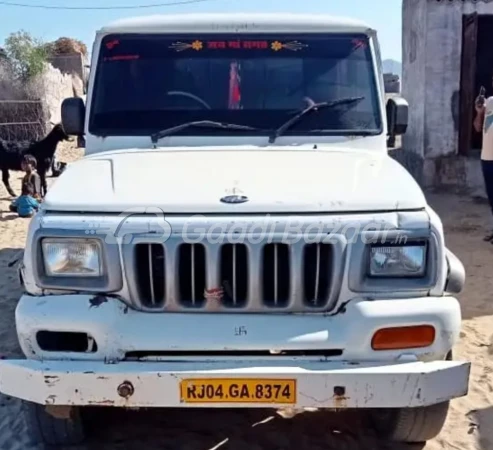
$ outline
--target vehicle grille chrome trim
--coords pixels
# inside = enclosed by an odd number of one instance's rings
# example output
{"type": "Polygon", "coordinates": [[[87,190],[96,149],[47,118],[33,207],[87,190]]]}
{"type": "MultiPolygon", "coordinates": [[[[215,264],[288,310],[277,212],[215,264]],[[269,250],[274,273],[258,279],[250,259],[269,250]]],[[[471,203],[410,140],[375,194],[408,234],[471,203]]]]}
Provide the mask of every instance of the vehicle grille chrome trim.
{"type": "Polygon", "coordinates": [[[131,302],[136,309],[152,312],[235,312],[242,311],[252,313],[320,312],[329,311],[334,307],[341,284],[345,261],[346,240],[343,235],[331,236],[330,243],[285,242],[282,235],[276,234],[260,242],[253,243],[246,240],[239,244],[232,244],[225,239],[223,243],[210,243],[205,240],[193,244],[183,241],[180,236],[173,235],[163,244],[149,244],[151,261],[145,263],[153,289],[147,299],[142,293],[142,270],[137,270],[136,247],[145,244],[146,236],[139,236],[139,244],[128,243],[122,246],[125,271],[131,302]],[[164,286],[160,288],[163,293],[162,300],[157,293],[157,286],[155,265],[156,245],[162,245],[164,258],[164,286]],[[308,279],[305,270],[308,264],[313,273],[308,279]]]}

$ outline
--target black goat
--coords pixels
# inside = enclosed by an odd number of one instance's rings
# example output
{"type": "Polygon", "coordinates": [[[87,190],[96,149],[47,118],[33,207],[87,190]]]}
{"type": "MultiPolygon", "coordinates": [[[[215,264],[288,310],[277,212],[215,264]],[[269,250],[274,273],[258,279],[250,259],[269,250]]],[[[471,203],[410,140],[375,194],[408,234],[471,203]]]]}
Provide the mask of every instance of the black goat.
{"type": "Polygon", "coordinates": [[[41,196],[46,195],[47,189],[46,174],[50,168],[59,142],[70,139],[65,132],[61,124],[57,124],[46,137],[39,141],[30,143],[8,142],[4,142],[0,141],[0,169],[2,173],[2,180],[8,192],[12,196],[16,196],[9,183],[9,170],[22,171],[21,163],[24,155],[29,154],[35,157],[37,162],[37,170],[41,180],[41,196]]]}

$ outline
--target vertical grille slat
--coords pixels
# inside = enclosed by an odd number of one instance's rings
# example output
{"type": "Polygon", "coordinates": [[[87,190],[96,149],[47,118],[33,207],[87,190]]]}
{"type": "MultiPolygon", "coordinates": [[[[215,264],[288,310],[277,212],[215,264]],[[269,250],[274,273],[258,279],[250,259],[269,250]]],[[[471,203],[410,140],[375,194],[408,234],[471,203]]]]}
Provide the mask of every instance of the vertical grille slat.
{"type": "Polygon", "coordinates": [[[154,306],[156,303],[155,293],[154,286],[153,265],[152,256],[152,245],[149,245],[148,252],[148,268],[150,276],[150,281],[151,301],[154,306]]]}
{"type": "Polygon", "coordinates": [[[331,283],[332,269],[332,246],[329,244],[309,244],[305,246],[303,268],[304,266],[304,302],[305,306],[316,307],[322,307],[326,305],[328,301],[331,283]]]}
{"type": "Polygon", "coordinates": [[[318,299],[319,297],[320,271],[320,245],[316,245],[316,259],[315,280],[315,290],[314,299],[318,299]]]}
{"type": "Polygon", "coordinates": [[[165,275],[166,273],[166,307],[172,310],[178,310],[181,306],[179,302],[179,283],[177,283],[178,277],[178,271],[179,243],[175,240],[167,240],[165,247],[166,257],[165,275]]]}
{"type": "Polygon", "coordinates": [[[178,276],[179,284],[179,302],[183,307],[196,308],[200,308],[204,306],[206,301],[204,294],[206,286],[206,253],[203,244],[182,244],[179,248],[178,276]]]}
{"type": "Polygon", "coordinates": [[[263,259],[263,298],[265,306],[275,308],[284,308],[289,305],[290,283],[290,269],[289,246],[286,244],[272,243],[264,246],[263,259]]]}
{"type": "Polygon", "coordinates": [[[247,247],[243,244],[224,244],[221,249],[221,281],[224,291],[223,306],[233,308],[241,308],[245,307],[248,301],[249,279],[249,257],[247,247]]]}
{"type": "Polygon", "coordinates": [[[305,309],[304,300],[304,288],[303,277],[304,251],[305,243],[301,241],[290,245],[290,307],[301,310],[305,309]]]}
{"type": "Polygon", "coordinates": [[[165,252],[164,247],[160,244],[154,244],[138,243],[135,247],[135,269],[137,276],[137,288],[141,297],[141,301],[145,306],[155,308],[164,306],[166,297],[165,256],[165,252]]]}
{"type": "Polygon", "coordinates": [[[237,289],[236,282],[236,246],[233,246],[233,262],[232,260],[233,265],[232,269],[233,287],[233,305],[236,306],[236,293],[237,289]]]}
{"type": "Polygon", "coordinates": [[[248,284],[248,305],[249,309],[260,310],[264,308],[263,299],[263,287],[262,283],[263,271],[263,250],[262,246],[255,244],[249,243],[247,244],[248,258],[248,278],[247,276],[248,284]]]}
{"type": "Polygon", "coordinates": [[[192,306],[195,306],[196,301],[195,296],[196,295],[195,288],[195,247],[193,244],[190,248],[191,254],[190,263],[191,275],[190,280],[191,278],[191,292],[192,306]]]}
{"type": "Polygon", "coordinates": [[[278,304],[278,244],[274,244],[274,304],[277,308],[278,304]]]}

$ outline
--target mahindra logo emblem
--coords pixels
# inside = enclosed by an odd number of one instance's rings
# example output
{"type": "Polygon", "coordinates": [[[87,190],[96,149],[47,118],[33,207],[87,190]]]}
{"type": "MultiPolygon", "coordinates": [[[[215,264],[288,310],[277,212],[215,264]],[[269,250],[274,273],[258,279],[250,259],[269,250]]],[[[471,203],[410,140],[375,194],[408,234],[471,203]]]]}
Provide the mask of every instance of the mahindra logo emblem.
{"type": "Polygon", "coordinates": [[[241,195],[227,195],[229,196],[222,197],[220,200],[221,202],[231,204],[238,204],[247,202],[249,200],[247,196],[241,195]]]}

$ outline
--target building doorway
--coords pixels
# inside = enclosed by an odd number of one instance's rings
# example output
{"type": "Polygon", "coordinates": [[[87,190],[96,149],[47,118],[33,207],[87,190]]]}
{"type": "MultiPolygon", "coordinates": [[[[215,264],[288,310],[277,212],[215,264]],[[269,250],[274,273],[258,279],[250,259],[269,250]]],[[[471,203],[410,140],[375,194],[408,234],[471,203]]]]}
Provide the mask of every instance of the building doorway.
{"type": "Polygon", "coordinates": [[[459,154],[466,156],[478,155],[482,144],[482,134],[475,131],[472,124],[474,116],[474,101],[482,85],[486,88],[486,96],[493,96],[493,53],[491,47],[493,40],[493,15],[480,15],[474,13],[463,16],[461,71],[459,117],[459,154]]]}

